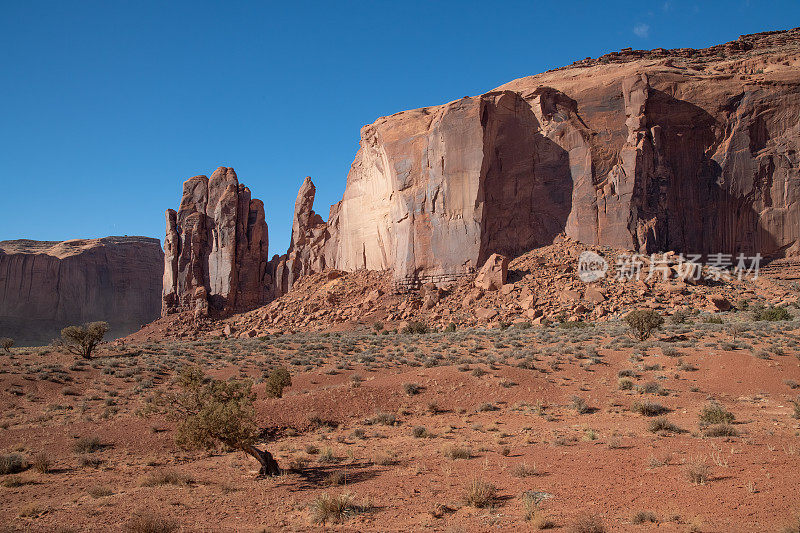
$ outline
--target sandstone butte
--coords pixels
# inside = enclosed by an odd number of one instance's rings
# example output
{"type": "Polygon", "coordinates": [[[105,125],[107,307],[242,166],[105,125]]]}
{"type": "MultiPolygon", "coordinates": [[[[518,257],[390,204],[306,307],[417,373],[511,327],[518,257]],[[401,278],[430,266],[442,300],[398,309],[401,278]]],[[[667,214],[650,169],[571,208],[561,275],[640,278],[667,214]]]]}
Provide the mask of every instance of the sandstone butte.
{"type": "Polygon", "coordinates": [[[108,237],[97,239],[80,239],[57,242],[22,240],[0,242],[0,337],[12,337],[18,345],[43,344],[59,336],[60,329],[66,326],[91,321],[108,321],[110,326],[109,336],[122,336],[138,330],[144,324],[158,318],[161,298],[157,282],[163,269],[163,254],[158,240],[145,237],[108,237]]]}
{"type": "Polygon", "coordinates": [[[291,242],[287,255],[267,261],[267,229],[262,206],[238,180],[232,169],[220,168],[208,179],[200,175],[186,182],[179,212],[168,211],[164,284],[164,314],[182,310],[221,315],[259,305],[288,291],[299,277],[324,270],[387,270],[402,279],[475,272],[494,253],[512,257],[552,242],[561,235],[589,245],[603,245],[648,253],[669,250],[686,253],[761,254],[768,259],[800,256],[800,174],[800,29],[741,36],[738,40],[702,50],[686,49],[624,50],[510,82],[481,95],[383,117],[361,129],[360,146],[350,170],[343,199],[330,208],[327,222],[313,212],[314,184],[306,177],[296,201],[291,242]]]}

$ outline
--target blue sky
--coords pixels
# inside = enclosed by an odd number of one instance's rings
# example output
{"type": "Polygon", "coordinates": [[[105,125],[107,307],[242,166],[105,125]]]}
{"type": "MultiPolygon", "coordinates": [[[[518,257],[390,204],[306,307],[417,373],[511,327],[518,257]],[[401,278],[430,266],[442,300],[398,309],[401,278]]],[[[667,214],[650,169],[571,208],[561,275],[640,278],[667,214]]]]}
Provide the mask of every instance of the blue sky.
{"type": "Polygon", "coordinates": [[[294,198],[306,174],[318,185],[316,208],[326,219],[329,206],[341,198],[350,165],[357,149],[360,128],[382,115],[479,94],[508,81],[622,48],[701,47],[736,39],[740,34],[800,26],[799,1],[655,2],[448,2],[278,2],[22,1],[0,0],[0,181],[0,240],[22,238],[47,240],[114,235],[143,235],[164,238],[164,209],[178,207],[182,182],[193,175],[210,173],[219,165],[235,167],[239,177],[265,205],[270,234],[270,254],[287,251],[294,198]]]}

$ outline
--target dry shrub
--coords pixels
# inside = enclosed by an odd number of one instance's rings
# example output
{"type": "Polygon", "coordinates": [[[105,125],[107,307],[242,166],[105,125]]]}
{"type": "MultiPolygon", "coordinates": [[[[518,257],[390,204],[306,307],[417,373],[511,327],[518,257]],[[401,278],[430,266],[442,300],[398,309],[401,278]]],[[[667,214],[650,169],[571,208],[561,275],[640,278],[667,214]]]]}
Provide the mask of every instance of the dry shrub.
{"type": "Polygon", "coordinates": [[[29,466],[22,455],[15,453],[0,455],[0,475],[20,473],[29,466]]]}
{"type": "Polygon", "coordinates": [[[97,499],[98,498],[105,497],[109,496],[113,494],[113,490],[109,487],[105,485],[94,485],[86,489],[87,493],[93,498],[97,499]]]}
{"type": "Polygon", "coordinates": [[[472,455],[471,450],[468,448],[463,446],[447,445],[442,448],[442,452],[444,456],[448,458],[453,460],[460,459],[470,459],[472,455]]]}
{"type": "Polygon", "coordinates": [[[171,533],[178,530],[178,526],[177,522],[154,513],[150,511],[142,511],[133,514],[129,520],[125,525],[125,531],[132,533],[171,533]]]}
{"type": "Polygon", "coordinates": [[[512,476],[521,478],[538,475],[537,473],[535,465],[531,467],[524,462],[512,468],[511,473],[512,476]]]}
{"type": "Polygon", "coordinates": [[[495,500],[497,492],[496,488],[493,484],[476,479],[467,484],[464,495],[464,500],[467,504],[477,508],[482,508],[490,506],[495,500]]]}
{"type": "Polygon", "coordinates": [[[643,524],[648,522],[653,523],[657,523],[658,521],[657,517],[654,512],[648,511],[638,511],[632,516],[631,521],[632,524],[643,524]]]}
{"type": "Polygon", "coordinates": [[[724,423],[711,425],[702,432],[705,437],[735,437],[739,435],[738,431],[735,427],[730,424],[724,423]]]}
{"type": "Polygon", "coordinates": [[[662,432],[671,433],[679,433],[683,431],[681,428],[671,422],[665,417],[659,417],[650,421],[648,425],[648,430],[653,433],[658,433],[662,432]]]}
{"type": "Polygon", "coordinates": [[[659,403],[648,400],[636,401],[631,405],[631,410],[645,416],[658,416],[669,411],[669,409],[659,403]]]}
{"type": "Polygon", "coordinates": [[[44,451],[35,454],[32,459],[32,466],[37,472],[45,474],[49,473],[51,471],[52,463],[48,454],[44,451]]]}
{"type": "Polygon", "coordinates": [[[313,500],[309,505],[311,510],[313,522],[324,524],[328,522],[341,522],[353,515],[360,513],[369,511],[372,506],[367,503],[358,504],[354,502],[352,495],[348,493],[343,493],[335,497],[332,497],[325,493],[324,493],[313,500]]]}
{"type": "Polygon", "coordinates": [[[340,485],[346,484],[346,476],[343,472],[337,471],[329,473],[323,480],[323,484],[327,486],[331,486],[340,485]]]}
{"type": "Polygon", "coordinates": [[[566,531],[569,533],[605,533],[606,529],[604,524],[598,516],[591,514],[582,514],[577,517],[569,526],[566,531]]]}
{"type": "Polygon", "coordinates": [[[96,451],[101,450],[103,446],[100,439],[97,437],[83,437],[78,439],[73,446],[73,451],[78,454],[92,453],[96,451]]]}
{"type": "Polygon", "coordinates": [[[690,458],[684,466],[684,472],[688,479],[694,484],[704,484],[708,481],[710,468],[706,463],[705,459],[701,457],[696,458],[690,458]]]}

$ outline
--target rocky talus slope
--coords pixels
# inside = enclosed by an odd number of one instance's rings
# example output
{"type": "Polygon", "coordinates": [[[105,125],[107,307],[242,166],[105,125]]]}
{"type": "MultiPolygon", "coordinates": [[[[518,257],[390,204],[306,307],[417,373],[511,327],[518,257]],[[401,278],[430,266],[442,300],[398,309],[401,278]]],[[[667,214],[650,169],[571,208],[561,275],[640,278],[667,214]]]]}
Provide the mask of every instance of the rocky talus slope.
{"type": "Polygon", "coordinates": [[[108,237],[99,239],[79,239],[60,242],[50,242],[22,240],[0,242],[0,337],[12,337],[18,345],[46,343],[57,337],[64,326],[89,321],[108,321],[111,327],[109,337],[117,337],[129,334],[159,316],[160,302],[160,284],[163,268],[163,254],[158,240],[145,237],[108,237]]]}
{"type": "Polygon", "coordinates": [[[761,275],[753,280],[752,271],[741,279],[729,273],[716,278],[706,265],[689,278],[676,255],[659,256],[652,266],[648,258],[642,258],[639,279],[619,274],[630,257],[629,251],[594,245],[587,246],[565,237],[553,244],[525,253],[509,262],[507,274],[502,284],[484,285],[476,275],[466,275],[438,285],[432,283],[410,290],[398,284],[391,272],[362,270],[351,272],[328,270],[302,277],[289,292],[263,307],[219,321],[193,319],[185,315],[173,315],[150,324],[130,339],[137,343],[161,338],[248,337],[303,331],[342,331],[381,325],[387,329],[400,329],[413,322],[423,322],[429,327],[441,329],[453,324],[459,329],[467,327],[500,327],[506,324],[523,323],[538,326],[563,322],[588,322],[618,319],[633,308],[652,308],[665,315],[698,311],[716,313],[748,305],[796,305],[799,297],[797,287],[777,277],[761,275]],[[607,276],[589,283],[580,280],[577,271],[580,253],[592,250],[609,262],[607,276]]]}

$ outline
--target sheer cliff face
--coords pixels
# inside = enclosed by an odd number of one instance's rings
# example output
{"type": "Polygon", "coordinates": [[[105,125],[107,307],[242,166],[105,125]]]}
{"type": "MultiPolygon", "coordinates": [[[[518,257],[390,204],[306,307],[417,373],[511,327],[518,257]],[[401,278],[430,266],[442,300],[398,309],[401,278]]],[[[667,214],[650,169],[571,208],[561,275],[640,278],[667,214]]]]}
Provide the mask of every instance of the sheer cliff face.
{"type": "Polygon", "coordinates": [[[12,337],[18,345],[44,344],[59,336],[60,329],[68,325],[79,324],[89,321],[108,321],[111,328],[107,338],[119,337],[133,332],[159,316],[163,254],[158,240],[141,237],[110,237],[101,239],[74,240],[61,242],[21,241],[0,241],[0,337],[12,337]]]}
{"type": "Polygon", "coordinates": [[[191,311],[200,316],[220,316],[255,307],[268,301],[271,282],[267,269],[268,237],[263,202],[251,198],[250,190],[239,182],[232,168],[219,167],[210,177],[197,176],[185,181],[179,211],[170,210],[166,212],[166,230],[163,280],[162,315],[183,311],[191,311]]]}
{"type": "Polygon", "coordinates": [[[592,168],[585,138],[588,134],[574,115],[575,102],[556,91],[539,90],[530,104],[515,92],[501,91],[464,99],[436,108],[411,111],[385,118],[362,130],[361,148],[351,168],[343,200],[334,210],[336,218],[328,223],[337,242],[328,261],[340,269],[392,269],[398,276],[459,271],[476,267],[492,253],[512,254],[548,243],[569,224],[580,233],[582,210],[572,211],[573,195],[587,195],[587,172],[592,168]],[[552,139],[560,139],[563,147],[552,139]]]}
{"type": "Polygon", "coordinates": [[[493,252],[513,255],[550,242],[560,232],[585,243],[609,245],[647,252],[670,250],[689,253],[739,253],[778,256],[800,254],[800,182],[798,174],[800,134],[800,31],[751,36],[721,47],[729,57],[719,60],[718,51],[656,51],[616,63],[596,62],[517,80],[484,95],[385,117],[362,129],[361,145],[350,171],[343,200],[331,209],[325,255],[327,265],[342,269],[392,269],[398,277],[456,271],[478,266],[493,252]]]}

